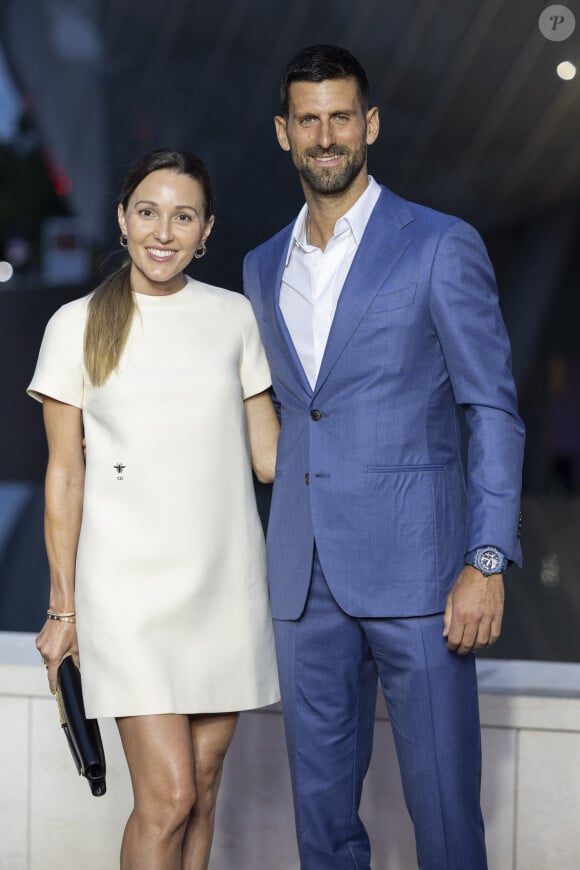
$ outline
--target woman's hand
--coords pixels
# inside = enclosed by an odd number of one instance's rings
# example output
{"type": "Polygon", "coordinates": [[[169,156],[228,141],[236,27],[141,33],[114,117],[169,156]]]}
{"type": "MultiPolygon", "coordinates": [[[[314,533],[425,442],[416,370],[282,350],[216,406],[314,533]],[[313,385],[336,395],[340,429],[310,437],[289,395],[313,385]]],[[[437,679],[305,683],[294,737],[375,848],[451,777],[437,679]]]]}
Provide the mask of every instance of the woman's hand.
{"type": "Polygon", "coordinates": [[[48,619],[36,639],[36,646],[40,653],[47,669],[50,691],[55,694],[57,686],[57,676],[58,668],[63,659],[69,655],[73,655],[73,660],[76,666],[80,667],[76,629],[76,624],[48,619]]]}

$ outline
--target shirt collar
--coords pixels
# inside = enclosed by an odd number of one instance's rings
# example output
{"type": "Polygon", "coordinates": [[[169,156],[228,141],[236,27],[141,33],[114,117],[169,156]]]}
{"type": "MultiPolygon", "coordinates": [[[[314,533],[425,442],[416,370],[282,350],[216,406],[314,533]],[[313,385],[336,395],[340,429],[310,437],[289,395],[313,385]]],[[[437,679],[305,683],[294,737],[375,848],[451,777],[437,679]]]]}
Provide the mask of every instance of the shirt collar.
{"type": "MultiPolygon", "coordinates": [[[[357,248],[360,243],[370,216],[379,197],[381,190],[380,186],[373,177],[369,175],[367,188],[348,211],[335,222],[334,236],[348,228],[352,234],[357,248]]],[[[287,266],[294,247],[299,246],[303,251],[307,248],[305,223],[308,212],[307,204],[305,203],[298,215],[293,227],[291,242],[288,249],[285,266],[287,266]]]]}

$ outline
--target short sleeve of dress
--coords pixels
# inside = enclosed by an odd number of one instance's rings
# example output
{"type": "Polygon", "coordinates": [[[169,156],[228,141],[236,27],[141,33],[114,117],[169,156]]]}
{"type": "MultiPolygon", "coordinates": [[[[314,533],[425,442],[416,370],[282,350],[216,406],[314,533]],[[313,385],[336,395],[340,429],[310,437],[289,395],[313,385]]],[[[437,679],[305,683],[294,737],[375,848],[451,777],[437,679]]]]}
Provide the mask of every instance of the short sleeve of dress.
{"type": "Polygon", "coordinates": [[[27,393],[36,400],[42,402],[44,396],[81,408],[83,407],[85,381],[83,359],[83,347],[87,297],[67,304],[58,309],[48,322],[44,334],[35,371],[32,380],[27,389],[27,393]]]}
{"type": "Polygon", "coordinates": [[[243,339],[243,349],[240,364],[240,377],[244,400],[265,390],[271,386],[271,376],[263,345],[260,336],[258,325],[251,306],[248,300],[239,294],[235,294],[238,302],[238,309],[237,314],[242,327],[243,339]]]}

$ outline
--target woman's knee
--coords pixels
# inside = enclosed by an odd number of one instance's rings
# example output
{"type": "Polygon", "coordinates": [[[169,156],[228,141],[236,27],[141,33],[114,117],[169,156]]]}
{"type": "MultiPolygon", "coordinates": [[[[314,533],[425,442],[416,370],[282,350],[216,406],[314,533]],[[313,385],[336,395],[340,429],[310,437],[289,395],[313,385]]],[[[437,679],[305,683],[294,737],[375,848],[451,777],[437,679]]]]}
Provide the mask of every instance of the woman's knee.
{"type": "Polygon", "coordinates": [[[213,811],[217,798],[218,790],[221,778],[225,753],[221,753],[210,757],[204,757],[196,760],[195,784],[196,792],[196,810],[205,810],[209,812],[213,811]]]}
{"type": "Polygon", "coordinates": [[[169,835],[185,826],[196,803],[197,793],[193,777],[177,780],[170,784],[165,783],[163,788],[153,789],[147,794],[136,796],[135,807],[135,812],[147,826],[151,830],[156,830],[161,836],[169,835]]]}
{"type": "Polygon", "coordinates": [[[210,815],[214,810],[221,777],[224,760],[234,734],[239,714],[235,713],[229,713],[195,717],[191,721],[195,775],[195,786],[197,794],[196,807],[196,815],[210,815]]]}

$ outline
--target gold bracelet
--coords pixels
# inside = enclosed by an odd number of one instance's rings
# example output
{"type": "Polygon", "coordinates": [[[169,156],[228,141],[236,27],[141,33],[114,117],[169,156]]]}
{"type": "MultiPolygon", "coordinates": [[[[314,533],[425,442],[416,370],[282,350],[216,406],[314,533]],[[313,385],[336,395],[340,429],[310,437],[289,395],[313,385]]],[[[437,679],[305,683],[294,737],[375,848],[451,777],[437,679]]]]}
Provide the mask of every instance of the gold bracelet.
{"type": "Polygon", "coordinates": [[[63,613],[58,612],[48,609],[47,614],[48,619],[66,622],[71,623],[76,623],[76,616],[75,612],[71,612],[63,613]]]}

